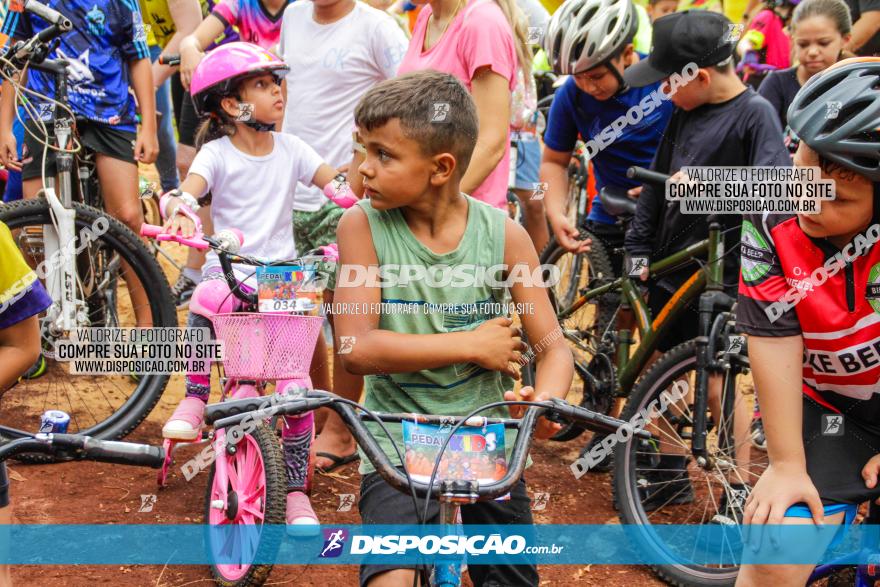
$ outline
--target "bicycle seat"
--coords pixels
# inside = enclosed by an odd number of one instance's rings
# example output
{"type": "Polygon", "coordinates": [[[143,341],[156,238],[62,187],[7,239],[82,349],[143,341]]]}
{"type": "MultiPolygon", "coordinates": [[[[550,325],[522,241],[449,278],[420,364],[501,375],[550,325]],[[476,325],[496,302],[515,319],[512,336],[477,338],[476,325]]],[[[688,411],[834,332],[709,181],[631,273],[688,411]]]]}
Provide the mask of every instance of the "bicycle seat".
{"type": "Polygon", "coordinates": [[[606,186],[600,190],[599,197],[603,207],[609,214],[619,217],[634,216],[636,209],[637,201],[629,197],[625,188],[606,186]]]}

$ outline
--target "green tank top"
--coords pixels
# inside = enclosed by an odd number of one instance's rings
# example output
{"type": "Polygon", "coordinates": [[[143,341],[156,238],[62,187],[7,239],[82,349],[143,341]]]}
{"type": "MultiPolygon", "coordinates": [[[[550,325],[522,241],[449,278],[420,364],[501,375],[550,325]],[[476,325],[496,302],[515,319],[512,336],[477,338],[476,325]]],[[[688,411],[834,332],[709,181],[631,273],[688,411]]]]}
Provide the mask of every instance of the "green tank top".
{"type": "MultiPolygon", "coordinates": [[[[449,253],[438,255],[419,242],[411,232],[400,210],[376,211],[366,199],[358,203],[367,215],[380,269],[387,271],[382,277],[381,300],[383,304],[378,327],[384,330],[413,334],[434,334],[474,329],[486,320],[507,315],[508,293],[501,283],[500,267],[504,262],[504,236],[506,216],[503,212],[466,195],[468,205],[468,219],[459,247],[449,253]],[[427,269],[426,278],[405,280],[405,269],[397,271],[400,266],[421,266],[427,269]],[[493,274],[494,279],[471,279],[482,271],[493,274]]],[[[464,415],[481,406],[503,400],[503,392],[513,389],[514,379],[499,372],[487,370],[474,363],[459,363],[437,369],[365,377],[365,406],[373,411],[449,415],[464,415]]],[[[401,464],[388,438],[375,423],[366,424],[393,465],[401,464]]],[[[401,425],[388,423],[388,428],[401,454],[405,453],[401,425]]],[[[478,415],[489,417],[510,417],[508,408],[493,408],[478,415]]],[[[361,451],[360,472],[366,474],[376,470],[361,451]]],[[[507,430],[505,436],[505,447],[509,457],[516,430],[507,430]]]]}

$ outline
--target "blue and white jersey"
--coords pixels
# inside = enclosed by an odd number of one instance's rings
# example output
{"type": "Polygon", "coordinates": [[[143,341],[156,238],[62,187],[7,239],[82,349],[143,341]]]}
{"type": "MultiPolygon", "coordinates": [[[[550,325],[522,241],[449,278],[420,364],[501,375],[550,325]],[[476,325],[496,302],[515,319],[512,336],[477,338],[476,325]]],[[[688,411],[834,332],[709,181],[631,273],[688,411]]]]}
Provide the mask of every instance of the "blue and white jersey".
{"type": "MultiPolygon", "coordinates": [[[[68,104],[78,116],[123,130],[135,132],[136,128],[134,95],[129,92],[130,80],[128,62],[149,57],[146,35],[137,0],[44,0],[43,3],[63,14],[71,20],[74,28],[60,37],[60,44],[48,57],[68,59],[68,104]]],[[[9,11],[1,31],[13,40],[30,38],[50,25],[42,19],[27,13],[9,11]]],[[[28,73],[28,88],[51,97],[55,96],[55,85],[51,75],[31,69],[28,73]]],[[[50,104],[41,104],[39,100],[29,94],[28,99],[38,106],[42,118],[47,119],[51,117],[50,104]]]]}

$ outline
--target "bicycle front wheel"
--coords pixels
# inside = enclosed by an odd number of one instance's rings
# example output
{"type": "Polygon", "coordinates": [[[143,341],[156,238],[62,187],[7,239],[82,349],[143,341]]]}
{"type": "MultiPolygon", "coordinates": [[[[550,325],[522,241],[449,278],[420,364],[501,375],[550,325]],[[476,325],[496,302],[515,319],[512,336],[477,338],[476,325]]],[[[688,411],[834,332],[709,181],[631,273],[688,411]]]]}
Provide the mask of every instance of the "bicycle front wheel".
{"type": "Polygon", "coordinates": [[[663,541],[670,534],[651,529],[666,524],[718,524],[735,525],[741,523],[744,496],[737,497],[731,486],[753,486],[768,465],[767,454],[752,448],[748,432],[753,398],[747,360],[744,354],[729,356],[728,367],[714,383],[721,396],[714,402],[709,394],[706,433],[707,460],[702,466],[692,456],[694,405],[691,392],[679,400],[673,401],[683,389],[694,390],[697,367],[697,346],[694,340],[674,348],[660,358],[635,386],[620,418],[628,421],[642,412],[654,437],[651,441],[632,440],[619,443],[614,448],[614,495],[621,523],[641,527],[638,548],[652,559],[670,560],[670,565],[650,565],[661,578],[673,585],[725,586],[734,584],[739,567],[728,563],[732,559],[732,545],[711,543],[713,534],[706,533],[706,543],[687,546],[713,554],[724,548],[719,564],[693,564],[681,557],[681,550],[663,541]]]}
{"type": "MultiPolygon", "coordinates": [[[[75,202],[75,242],[71,245],[76,253],[77,279],[75,297],[81,310],[78,320],[78,327],[133,327],[138,324],[136,316],[146,316],[154,327],[177,327],[177,318],[170,290],[160,265],[137,235],[117,220],[93,208],[75,202]],[[107,227],[106,232],[95,231],[96,226],[107,227]],[[138,295],[130,295],[133,288],[139,288],[138,295]]],[[[41,367],[32,379],[24,379],[4,396],[0,412],[0,424],[23,430],[35,430],[39,425],[41,413],[52,408],[69,413],[71,419],[68,432],[88,435],[103,439],[119,439],[130,433],[147,417],[158,401],[170,377],[164,374],[71,375],[69,362],[56,362],[53,353],[55,340],[68,338],[69,333],[57,332],[48,324],[50,309],[39,315],[43,347],[41,367]]],[[[52,270],[52,259],[45,259],[45,243],[56,234],[48,202],[43,198],[16,202],[0,207],[0,220],[9,227],[24,258],[45,284],[45,273],[52,270]]],[[[28,455],[33,460],[47,460],[35,455],[28,455]]]]}
{"type": "Polygon", "coordinates": [[[274,565],[264,563],[274,559],[281,542],[285,521],[286,497],[286,479],[285,466],[280,445],[273,429],[261,423],[251,433],[245,434],[235,447],[235,452],[219,449],[209,475],[206,499],[207,540],[212,555],[211,570],[216,583],[225,587],[249,587],[263,585],[274,565]],[[223,482],[217,472],[218,466],[224,469],[223,482]]]}

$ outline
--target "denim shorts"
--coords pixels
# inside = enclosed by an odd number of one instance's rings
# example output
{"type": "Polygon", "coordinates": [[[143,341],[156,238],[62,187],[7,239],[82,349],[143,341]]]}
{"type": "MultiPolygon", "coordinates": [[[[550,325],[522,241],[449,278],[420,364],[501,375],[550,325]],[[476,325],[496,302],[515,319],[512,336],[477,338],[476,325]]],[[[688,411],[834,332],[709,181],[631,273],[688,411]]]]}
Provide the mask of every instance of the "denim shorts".
{"type": "Polygon", "coordinates": [[[534,190],[540,179],[539,173],[541,160],[541,151],[539,139],[526,136],[526,137],[514,140],[513,143],[516,147],[516,172],[514,189],[534,190]]]}

